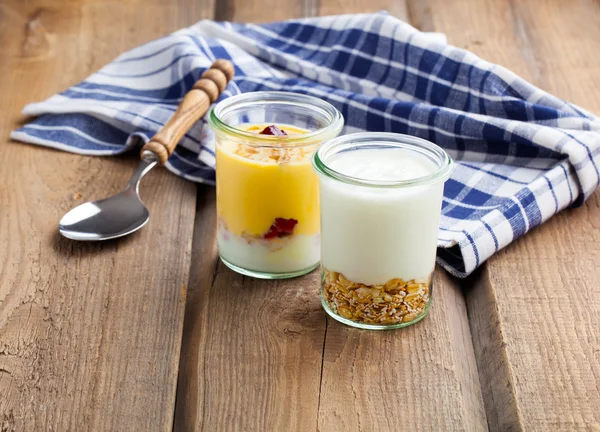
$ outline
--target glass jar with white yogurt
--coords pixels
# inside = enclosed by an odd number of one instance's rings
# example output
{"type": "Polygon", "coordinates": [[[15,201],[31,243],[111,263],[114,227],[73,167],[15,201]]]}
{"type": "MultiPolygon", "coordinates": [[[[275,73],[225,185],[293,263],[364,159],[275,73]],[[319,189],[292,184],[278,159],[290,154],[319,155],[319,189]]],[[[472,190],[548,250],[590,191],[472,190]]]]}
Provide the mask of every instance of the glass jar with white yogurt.
{"type": "Polygon", "coordinates": [[[371,329],[387,329],[403,327],[419,321],[427,314],[432,296],[432,275],[434,268],[444,183],[451,173],[453,161],[441,147],[422,139],[394,133],[358,133],[339,137],[324,144],[314,155],[313,165],[320,178],[321,244],[321,289],[322,303],[327,313],[337,320],[355,327],[371,329]]]}

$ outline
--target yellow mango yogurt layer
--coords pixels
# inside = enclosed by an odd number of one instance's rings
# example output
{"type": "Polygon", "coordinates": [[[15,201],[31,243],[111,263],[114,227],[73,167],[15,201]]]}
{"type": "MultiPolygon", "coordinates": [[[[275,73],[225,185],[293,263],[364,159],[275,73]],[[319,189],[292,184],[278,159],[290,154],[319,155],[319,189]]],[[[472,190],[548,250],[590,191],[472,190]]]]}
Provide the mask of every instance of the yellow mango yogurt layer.
{"type": "MultiPolygon", "coordinates": [[[[260,238],[266,234],[276,219],[281,218],[298,220],[292,234],[312,235],[319,232],[318,177],[312,168],[310,158],[316,146],[311,146],[310,151],[302,147],[276,147],[272,148],[258,147],[221,139],[216,146],[218,215],[221,222],[234,235],[260,238]]],[[[310,131],[288,125],[276,125],[290,136],[306,133],[310,131]]],[[[236,128],[257,133],[263,130],[269,124],[247,124],[236,128]]],[[[282,146],[289,146],[284,136],[281,141],[282,146]]]]}

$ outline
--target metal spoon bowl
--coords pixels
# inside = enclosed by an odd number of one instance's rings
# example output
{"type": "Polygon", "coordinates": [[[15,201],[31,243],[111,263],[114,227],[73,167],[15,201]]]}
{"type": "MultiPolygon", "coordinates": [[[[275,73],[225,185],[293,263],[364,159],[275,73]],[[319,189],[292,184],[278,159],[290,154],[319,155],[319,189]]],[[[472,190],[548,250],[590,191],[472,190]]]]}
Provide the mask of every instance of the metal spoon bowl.
{"type": "Polygon", "coordinates": [[[70,239],[85,241],[96,241],[112,239],[132,233],[145,225],[149,219],[149,212],[139,197],[139,184],[142,177],[157,164],[158,160],[150,161],[142,160],[134,173],[125,189],[112,197],[96,201],[85,203],[74,208],[65,214],[59,222],[59,230],[62,235],[70,239]]]}

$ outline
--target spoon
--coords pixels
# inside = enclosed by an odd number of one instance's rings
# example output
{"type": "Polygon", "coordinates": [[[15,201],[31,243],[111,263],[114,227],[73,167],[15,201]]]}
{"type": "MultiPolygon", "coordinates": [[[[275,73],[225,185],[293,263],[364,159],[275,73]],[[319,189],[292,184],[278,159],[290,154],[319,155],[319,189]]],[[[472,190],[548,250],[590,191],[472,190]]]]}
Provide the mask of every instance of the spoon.
{"type": "Polygon", "coordinates": [[[141,160],[133,175],[124,190],[112,197],[79,205],[65,214],[59,223],[59,230],[62,235],[72,240],[92,241],[107,240],[127,235],[143,227],[149,221],[149,212],[139,197],[139,185],[142,178],[156,165],[164,165],[182,137],[207,111],[211,103],[215,101],[234,75],[234,67],[229,61],[220,59],[214,62],[184,97],[176,111],[168,121],[142,149],[140,154],[141,160]]]}

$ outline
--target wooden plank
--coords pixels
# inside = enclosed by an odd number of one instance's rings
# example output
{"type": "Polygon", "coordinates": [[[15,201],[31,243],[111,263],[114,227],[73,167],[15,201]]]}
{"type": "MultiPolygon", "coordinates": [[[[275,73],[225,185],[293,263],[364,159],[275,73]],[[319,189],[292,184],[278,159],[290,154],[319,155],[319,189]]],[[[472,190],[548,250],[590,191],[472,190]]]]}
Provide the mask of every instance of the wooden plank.
{"type": "Polygon", "coordinates": [[[315,14],[315,10],[318,0],[262,0],[258,1],[234,0],[220,0],[216,2],[215,20],[221,20],[241,22],[265,22],[296,18],[304,16],[311,16],[315,14]]]}
{"type": "Polygon", "coordinates": [[[409,21],[408,17],[407,2],[403,0],[399,1],[381,0],[372,0],[368,1],[362,0],[319,0],[318,15],[327,15],[371,13],[377,12],[385,10],[392,15],[404,20],[409,21]]]}
{"type": "Polygon", "coordinates": [[[481,377],[484,393],[489,400],[488,418],[494,419],[492,430],[592,430],[600,424],[600,415],[597,409],[600,405],[598,349],[600,341],[597,331],[600,325],[600,237],[597,230],[600,217],[599,193],[582,208],[561,213],[529,236],[518,241],[490,262],[476,280],[468,302],[476,351],[481,357],[482,371],[486,376],[481,377]]]}
{"type": "MultiPolygon", "coordinates": [[[[325,430],[416,430],[425,429],[484,430],[486,421],[463,297],[456,283],[440,270],[436,274],[436,298],[430,317],[412,328],[391,332],[367,332],[348,328],[328,319],[319,304],[317,273],[293,280],[270,282],[258,281],[236,275],[218,262],[215,237],[214,195],[212,191],[202,191],[200,197],[191,261],[198,264],[192,269],[185,320],[175,423],[175,430],[253,430],[260,431],[325,430]]],[[[261,22],[313,13],[313,4],[294,0],[278,1],[276,9],[268,0],[259,4],[236,0],[217,4],[218,19],[261,22]]],[[[407,15],[402,2],[340,2],[321,0],[314,13],[352,13],[388,7],[400,14],[407,15]]]]}
{"type": "MultiPolygon", "coordinates": [[[[286,281],[261,281],[241,276],[228,269],[218,260],[215,231],[216,222],[214,189],[201,189],[194,236],[192,262],[198,263],[192,271],[186,309],[174,430],[304,431],[316,429],[323,345],[325,332],[325,319],[318,296],[317,273],[286,281]]],[[[217,3],[217,18],[245,22],[257,22],[288,18],[308,13],[312,3],[294,0],[254,3],[238,0],[217,3]]]]}
{"type": "Polygon", "coordinates": [[[382,431],[415,430],[486,430],[486,422],[464,300],[458,284],[439,268],[434,277],[434,301],[428,317],[416,325],[397,331],[376,333],[353,330],[328,318],[319,415],[319,430],[382,431]]]}
{"type": "Polygon", "coordinates": [[[175,430],[190,430],[297,431],[315,429],[325,322],[317,294],[317,275],[313,274],[290,281],[262,281],[241,276],[231,271],[217,260],[215,230],[215,194],[212,188],[201,191],[192,260],[198,263],[192,270],[184,330],[176,414],[175,430]]]}
{"type": "MultiPolygon", "coordinates": [[[[464,300],[457,282],[439,268],[435,276],[435,299],[429,317],[417,325],[394,332],[372,333],[348,328],[328,318],[324,357],[319,416],[319,430],[379,430],[384,431],[407,430],[484,430],[486,422],[464,300]]],[[[398,1],[378,1],[356,0],[344,3],[334,0],[321,0],[320,13],[359,13],[384,9],[401,19],[412,20],[410,3],[398,1]]]]}
{"type": "MultiPolygon", "coordinates": [[[[195,186],[161,170],[151,173],[142,186],[142,196],[152,213],[151,221],[142,231],[124,239],[102,243],[76,243],[59,237],[56,224],[62,215],[75,204],[112,194],[125,185],[137,158],[102,158],[84,157],[13,142],[1,142],[4,157],[0,159],[0,381],[0,427],[1,431],[48,430],[167,430],[172,428],[179,352],[190,257],[195,204],[195,186]]],[[[41,1],[0,1],[0,66],[3,78],[0,82],[1,137],[14,129],[23,105],[46,97],[78,81],[126,49],[160,36],[190,22],[181,18],[182,9],[174,2],[99,2],[81,0],[41,1]]]]}
{"type": "MultiPolygon", "coordinates": [[[[598,356],[600,313],[600,193],[596,193],[583,208],[565,211],[493,257],[475,278],[468,299],[468,308],[490,430],[592,430],[600,425],[600,364],[598,356]]],[[[600,92],[597,86],[597,72],[600,68],[600,56],[598,52],[600,4],[593,1],[567,2],[552,1],[496,2],[464,1],[458,8],[441,1],[428,1],[436,30],[447,32],[452,43],[472,49],[484,57],[517,71],[542,88],[598,113],[600,109],[600,92]]]]}

